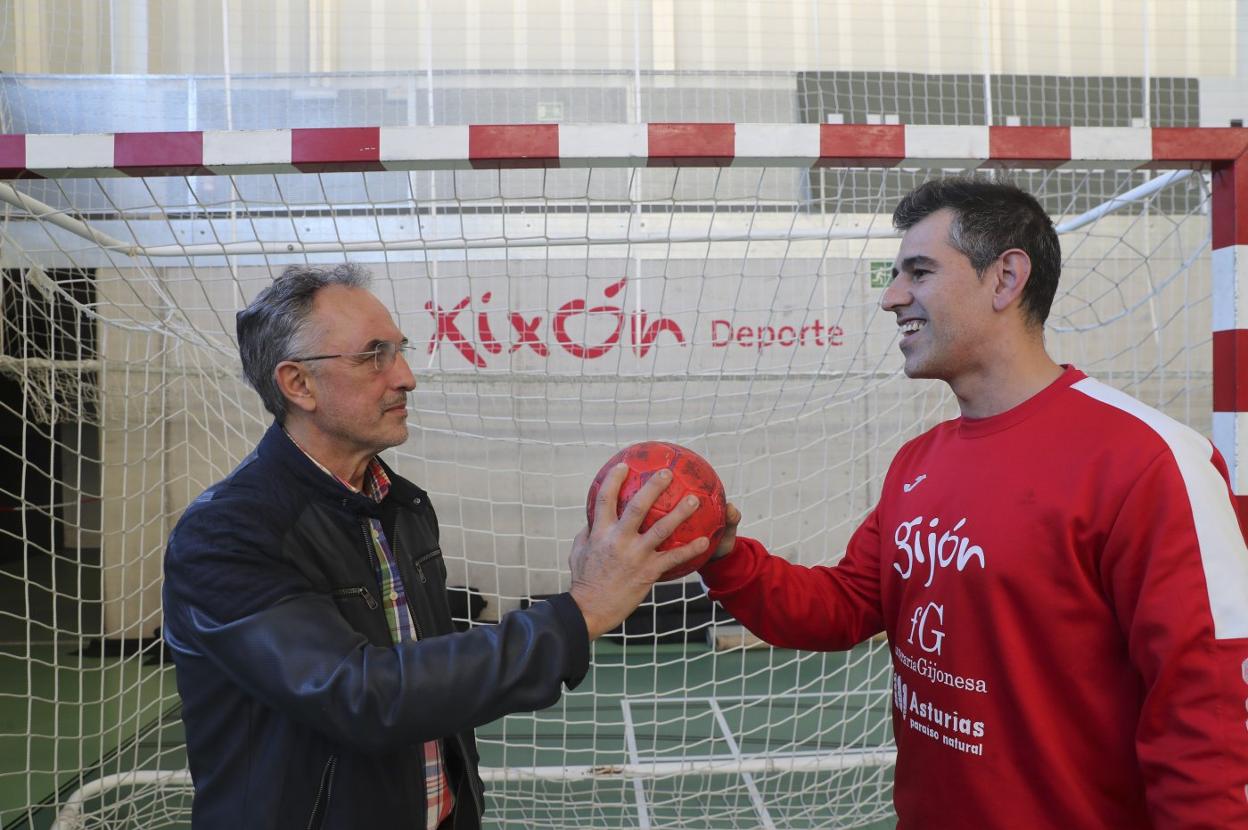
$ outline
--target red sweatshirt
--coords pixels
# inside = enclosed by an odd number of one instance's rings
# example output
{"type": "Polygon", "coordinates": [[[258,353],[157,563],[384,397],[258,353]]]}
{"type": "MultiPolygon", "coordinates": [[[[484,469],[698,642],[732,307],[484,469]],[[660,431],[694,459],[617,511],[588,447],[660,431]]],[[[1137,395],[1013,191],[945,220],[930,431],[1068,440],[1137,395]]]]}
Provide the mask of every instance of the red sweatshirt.
{"type": "Polygon", "coordinates": [[[769,554],[759,542],[740,537],[732,554],[702,568],[710,594],[760,637],[782,647],[821,650],[845,649],[882,630],[887,633],[894,665],[895,803],[901,830],[1028,828],[1155,830],[1248,827],[1248,550],[1232,507],[1225,463],[1205,438],[1128,396],[1069,368],[1055,383],[1014,409],[990,418],[944,422],[902,447],[886,475],[879,504],[852,536],[843,559],[834,567],[803,567],[769,554]]]}

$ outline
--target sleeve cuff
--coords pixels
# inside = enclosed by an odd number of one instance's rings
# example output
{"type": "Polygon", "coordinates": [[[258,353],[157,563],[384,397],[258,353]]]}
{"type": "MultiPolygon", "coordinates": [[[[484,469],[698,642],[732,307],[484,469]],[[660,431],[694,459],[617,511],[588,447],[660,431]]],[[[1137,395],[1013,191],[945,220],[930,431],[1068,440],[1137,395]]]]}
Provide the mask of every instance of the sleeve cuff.
{"type": "Polygon", "coordinates": [[[700,569],[699,573],[712,600],[742,588],[754,575],[760,554],[766,556],[766,551],[761,543],[753,539],[738,536],[731,552],[722,558],[709,562],[700,569]]]}
{"type": "Polygon", "coordinates": [[[568,635],[568,652],[569,662],[564,680],[567,689],[574,689],[581,683],[588,670],[589,664],[589,638],[584,616],[569,593],[561,593],[548,599],[560,623],[568,635]]]}

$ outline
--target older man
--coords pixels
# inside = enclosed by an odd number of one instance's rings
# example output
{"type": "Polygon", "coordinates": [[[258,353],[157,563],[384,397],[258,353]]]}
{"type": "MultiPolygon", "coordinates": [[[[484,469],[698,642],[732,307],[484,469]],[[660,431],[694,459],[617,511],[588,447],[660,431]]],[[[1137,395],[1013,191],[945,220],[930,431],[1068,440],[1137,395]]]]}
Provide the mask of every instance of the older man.
{"type": "Polygon", "coordinates": [[[192,824],[197,828],[478,827],[485,807],[472,729],[508,713],[545,708],[584,677],[591,640],[616,626],[636,607],[663,570],[706,550],[705,538],[658,557],[654,550],[697,505],[687,501],[644,534],[637,532],[643,517],[668,481],[656,476],[613,521],[623,467],[608,476],[594,525],[573,543],[571,591],[488,626],[454,634],[447,602],[438,522],[427,494],[389,469],[376,454],[407,440],[407,396],[416,383],[403,355],[407,342],[386,309],[368,290],[365,272],[350,265],[330,269],[290,268],[237,316],[242,367],[276,421],[239,467],[191,504],[170,537],[165,564],[164,635],[174,657],[195,794],[192,824]]]}

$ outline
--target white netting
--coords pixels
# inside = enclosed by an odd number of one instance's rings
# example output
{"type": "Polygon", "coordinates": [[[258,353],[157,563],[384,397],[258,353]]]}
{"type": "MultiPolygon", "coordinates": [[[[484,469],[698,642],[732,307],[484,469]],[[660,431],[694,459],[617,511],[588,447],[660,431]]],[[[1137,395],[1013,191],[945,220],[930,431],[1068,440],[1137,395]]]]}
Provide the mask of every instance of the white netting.
{"type": "MultiPolygon", "coordinates": [[[[233,337],[234,314],[289,263],[362,261],[418,352],[411,441],[388,454],[399,471],[432,492],[453,584],[473,586],[488,601],[483,620],[566,586],[569,542],[584,522],[584,497],[591,475],[617,447],[644,438],[678,441],[711,458],[744,516],[743,531],[802,563],[832,562],[875,499],[887,463],[903,441],[955,411],[943,386],[902,377],[893,317],[878,309],[879,287],[896,249],[887,218],[898,197],[932,171],[806,170],[743,167],[362,173],[14,182],[0,245],[5,310],[2,375],[22,384],[23,409],[6,413],[24,426],[30,474],[2,492],[19,523],[4,526],[4,541],[25,554],[4,567],[25,586],[24,607],[0,609],[0,623],[21,633],[0,697],[26,706],[25,718],[0,724],[0,740],[27,759],[24,775],[22,816],[49,792],[87,827],[160,827],[187,821],[190,793],[184,767],[172,673],[158,663],[160,558],[167,533],[186,503],[232,468],[268,425],[255,394],[241,383],[233,337]],[[109,655],[71,653],[103,636],[109,655]],[[86,222],[91,240],[70,231],[57,215],[86,222]],[[34,490],[35,469],[46,471],[43,496],[34,490]],[[104,782],[66,801],[84,781],[104,782]]],[[[487,824],[498,827],[885,827],[891,815],[890,663],[882,642],[834,655],[706,645],[711,622],[695,603],[664,594],[620,637],[596,643],[587,682],[547,712],[509,716],[478,733],[490,788],[487,824]]],[[[1207,183],[1201,174],[1168,176],[1165,189],[1135,195],[1063,233],[1065,272],[1047,335],[1053,354],[1209,433],[1210,407],[1207,183]]],[[[1022,171],[1014,175],[1064,221],[1137,189],[1151,174],[1117,171],[1022,171]]]]}

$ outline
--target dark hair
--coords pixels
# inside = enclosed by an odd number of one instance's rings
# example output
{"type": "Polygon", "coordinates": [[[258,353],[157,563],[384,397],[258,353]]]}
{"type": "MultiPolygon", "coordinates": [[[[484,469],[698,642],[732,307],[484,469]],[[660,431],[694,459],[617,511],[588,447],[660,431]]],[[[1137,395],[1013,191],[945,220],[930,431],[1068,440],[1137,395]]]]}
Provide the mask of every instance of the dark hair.
{"type": "Polygon", "coordinates": [[[366,288],[370,279],[368,272],[360,266],[344,263],[333,267],[290,266],[246,307],[236,315],[236,327],[241,361],[245,378],[260,396],[265,407],[280,423],[284,422],[288,408],[286,399],[276,381],[275,372],[277,364],[298,354],[309,345],[306,328],[316,293],[327,286],[340,285],[355,288],[366,288]]]}
{"type": "Polygon", "coordinates": [[[1012,184],[987,182],[966,178],[931,180],[907,194],[896,207],[892,219],[894,227],[904,232],[935,212],[948,207],[956,214],[950,229],[950,245],[966,256],[980,276],[1006,249],[1019,248],[1031,259],[1031,274],[1021,296],[1021,308],[1027,321],[1041,327],[1048,317],[1057,288],[1061,267],[1060,245],[1052,220],[1033,196],[1012,184]]]}

